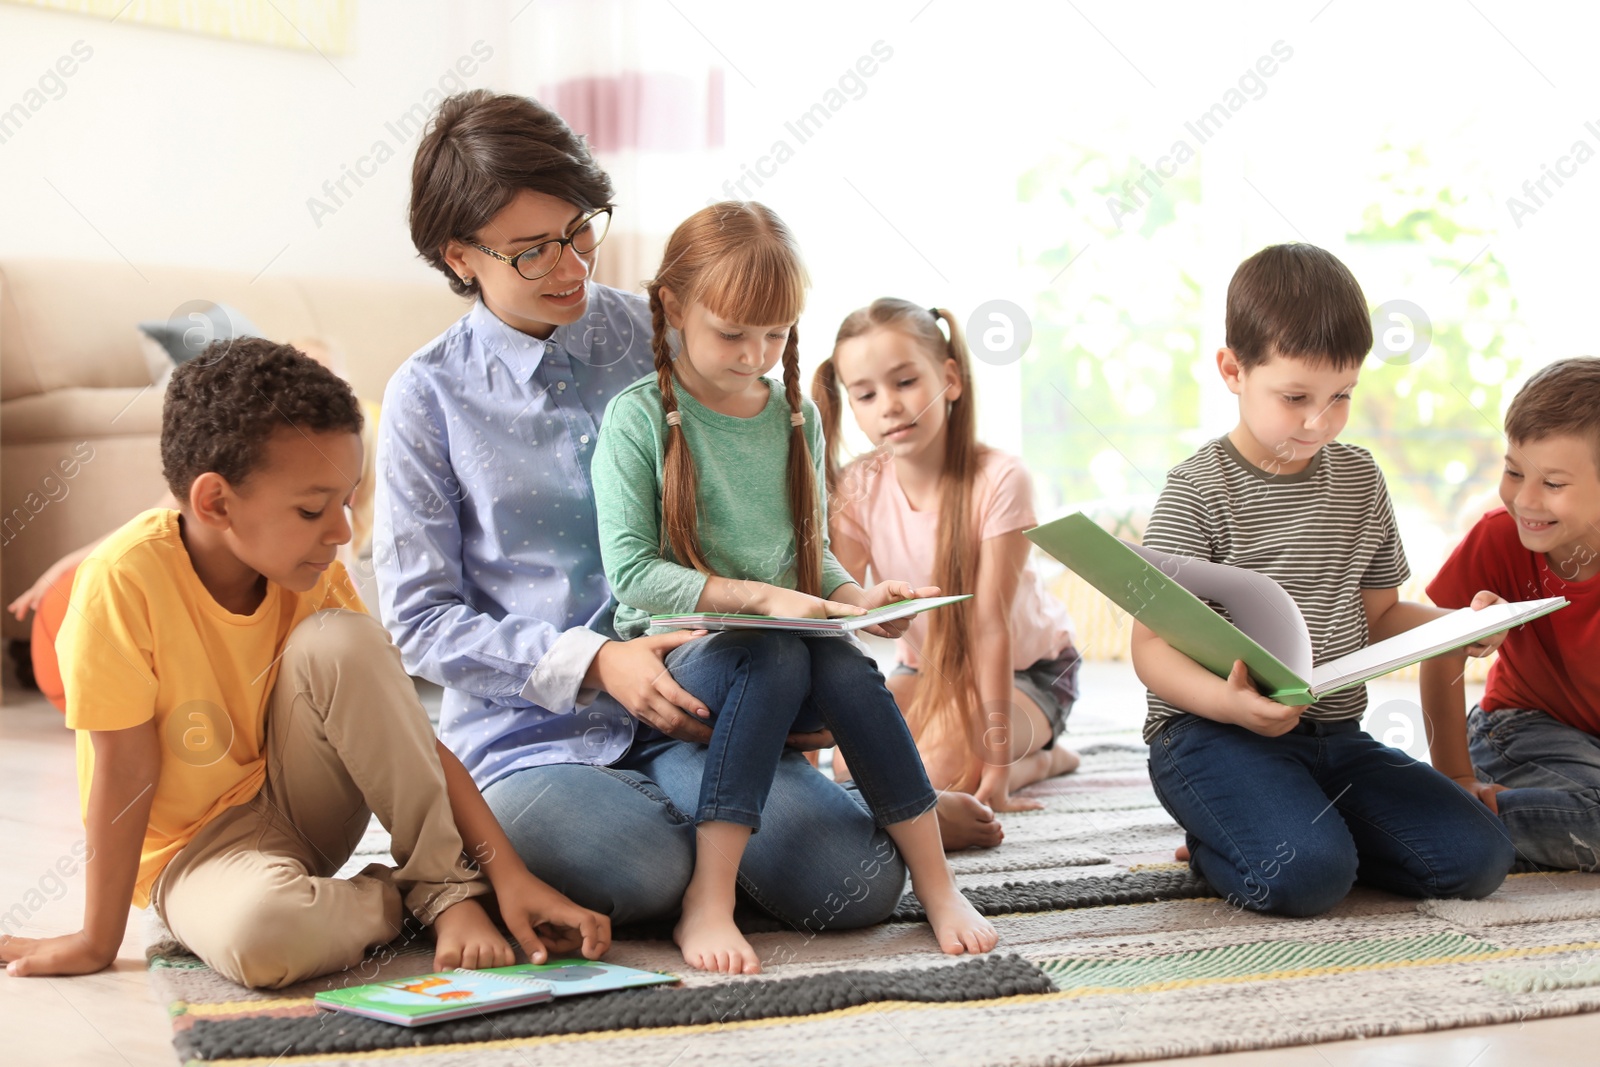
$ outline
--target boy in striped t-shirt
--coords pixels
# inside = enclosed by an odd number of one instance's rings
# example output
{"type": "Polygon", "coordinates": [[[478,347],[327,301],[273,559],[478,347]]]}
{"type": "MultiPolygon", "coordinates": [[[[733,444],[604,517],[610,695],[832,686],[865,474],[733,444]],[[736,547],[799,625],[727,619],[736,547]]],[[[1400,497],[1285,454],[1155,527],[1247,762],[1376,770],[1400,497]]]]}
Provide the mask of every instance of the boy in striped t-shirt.
{"type": "MultiPolygon", "coordinates": [[[[1255,690],[1241,661],[1224,680],[1196,664],[1135,620],[1131,656],[1150,693],[1146,727],[1152,782],[1164,806],[1186,830],[1191,867],[1229,901],[1249,909],[1292,915],[1317,915],[1336,904],[1356,881],[1413,897],[1482,897],[1497,889],[1512,863],[1513,851],[1504,826],[1453,781],[1360,730],[1366,688],[1354,687],[1302,708],[1279,704],[1255,690]]],[[[1227,294],[1226,346],[1216,356],[1223,380],[1239,400],[1239,424],[1170,471],[1147,528],[1144,545],[1262,572],[1286,587],[1305,617],[1318,663],[1427,622],[1443,611],[1397,598],[1409,571],[1382,474],[1367,451],[1338,441],[1373,333],[1365,299],[1351,272],[1332,254],[1306,244],[1270,246],[1246,260],[1235,273],[1227,294]]],[[[1501,599],[1491,593],[1478,593],[1476,608],[1501,599]]],[[[1499,642],[1490,639],[1470,651],[1485,655],[1499,642]]]]}

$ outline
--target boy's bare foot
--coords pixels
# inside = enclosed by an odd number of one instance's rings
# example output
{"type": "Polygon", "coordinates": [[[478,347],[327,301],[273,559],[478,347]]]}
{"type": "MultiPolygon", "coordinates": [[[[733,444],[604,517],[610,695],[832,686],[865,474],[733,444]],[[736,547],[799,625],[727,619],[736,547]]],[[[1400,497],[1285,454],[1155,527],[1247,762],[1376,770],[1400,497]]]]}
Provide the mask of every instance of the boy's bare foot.
{"type": "Polygon", "coordinates": [[[1190,861],[1191,857],[1191,853],[1186,844],[1178,846],[1175,850],[1174,857],[1175,861],[1185,863],[1190,861]]]}
{"type": "Polygon", "coordinates": [[[447,970],[457,967],[471,968],[509,966],[515,963],[514,952],[482,907],[475,900],[467,899],[450,906],[437,916],[433,925],[436,948],[434,967],[438,970],[447,970]]]}
{"type": "Polygon", "coordinates": [[[992,950],[998,942],[998,934],[994,926],[974,909],[953,883],[949,882],[938,890],[925,894],[919,890],[917,896],[927,913],[930,925],[943,952],[953,955],[986,953],[992,950]]]}
{"type": "Polygon", "coordinates": [[[733,918],[732,909],[718,902],[704,899],[692,882],[683,899],[681,918],[674,929],[673,938],[680,948],[686,964],[697,969],[730,974],[761,974],[759,957],[739,930],[733,918]]]}
{"type": "Polygon", "coordinates": [[[948,852],[974,847],[991,848],[998,846],[1004,840],[1004,830],[992,809],[970,794],[947,790],[937,794],[936,814],[944,850],[948,852]]]}

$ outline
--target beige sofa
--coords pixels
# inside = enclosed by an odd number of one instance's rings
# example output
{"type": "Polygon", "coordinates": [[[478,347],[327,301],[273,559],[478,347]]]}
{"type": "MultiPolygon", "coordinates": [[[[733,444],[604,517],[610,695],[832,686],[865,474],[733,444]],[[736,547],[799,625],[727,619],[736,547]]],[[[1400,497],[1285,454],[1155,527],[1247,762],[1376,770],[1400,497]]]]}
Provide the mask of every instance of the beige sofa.
{"type": "MultiPolygon", "coordinates": [[[[109,531],[158,499],[163,491],[158,444],[162,401],[140,349],[137,322],[165,319],[186,302],[209,299],[236,308],[273,340],[320,336],[343,354],[346,373],[360,397],[379,401],[388,378],[406,357],[445,329],[467,306],[443,284],[378,282],[271,276],[164,266],[30,259],[0,261],[0,597],[7,604],[61,554],[109,531]]],[[[26,637],[27,626],[5,615],[3,636],[26,637]]]]}

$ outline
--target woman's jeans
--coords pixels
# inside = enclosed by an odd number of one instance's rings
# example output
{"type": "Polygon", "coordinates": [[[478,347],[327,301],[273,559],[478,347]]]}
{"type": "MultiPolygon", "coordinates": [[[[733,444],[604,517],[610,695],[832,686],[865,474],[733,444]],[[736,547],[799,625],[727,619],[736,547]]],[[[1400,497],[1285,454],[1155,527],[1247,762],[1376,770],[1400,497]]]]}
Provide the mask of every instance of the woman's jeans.
{"type": "Polygon", "coordinates": [[[1249,909],[1297,916],[1320,915],[1342,899],[1355,881],[1407,896],[1480,898],[1496,890],[1515,857],[1506,828],[1485,805],[1437,771],[1368,736],[1355,720],[1328,722],[1301,721],[1291,732],[1274,738],[1188,714],[1163,729],[1152,744],[1149,764],[1152,781],[1163,806],[1187,830],[1192,868],[1230,902],[1249,909]]]}
{"type": "MultiPolygon", "coordinates": [[[[676,916],[694,867],[695,821],[710,750],[706,745],[676,741],[640,723],[634,744],[614,765],[556,764],[520,770],[491,784],[483,794],[527,867],[536,875],[582,905],[605,913],[617,924],[676,916]]],[[[761,832],[753,835],[740,865],[739,886],[756,904],[792,928],[809,933],[864,927],[886,921],[898,905],[907,879],[904,865],[887,834],[878,827],[855,783],[841,787],[817,770],[798,751],[784,750],[776,762],[761,811],[761,832]]],[[[847,714],[866,704],[862,691],[833,693],[847,714]]],[[[674,672],[681,685],[715,709],[711,693],[698,690],[674,672]]],[[[838,638],[819,638],[854,650],[854,642],[838,638]]]]}
{"type": "Polygon", "coordinates": [[[1470,757],[1479,778],[1508,787],[1496,797],[1500,815],[1521,858],[1546,867],[1592,871],[1600,868],[1600,738],[1565,724],[1542,711],[1531,709],[1502,709],[1488,714],[1475,707],[1468,717],[1470,757]]]}

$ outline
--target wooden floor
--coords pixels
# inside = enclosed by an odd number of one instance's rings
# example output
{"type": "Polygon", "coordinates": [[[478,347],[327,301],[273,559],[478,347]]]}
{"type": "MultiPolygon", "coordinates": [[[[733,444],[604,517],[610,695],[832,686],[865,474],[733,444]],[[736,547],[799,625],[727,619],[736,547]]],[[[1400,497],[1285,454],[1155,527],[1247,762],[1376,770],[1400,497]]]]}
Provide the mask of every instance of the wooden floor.
{"type": "MultiPolygon", "coordinates": [[[[40,698],[8,688],[0,713],[0,825],[7,858],[0,865],[0,915],[5,915],[37,889],[47,900],[27,918],[25,933],[44,935],[68,932],[81,926],[85,884],[81,869],[63,885],[53,879],[55,864],[83,839],[74,772],[72,735],[61,726],[60,715],[40,698]]],[[[134,913],[116,966],[97,975],[70,979],[11,979],[0,976],[0,1063],[23,1065],[58,1063],[75,1066],[170,1067],[175,1061],[165,1009],[153,1000],[143,964],[140,913],[134,913]]],[[[1527,1067],[1531,1064],[1594,1064],[1600,1056],[1600,1013],[1526,1023],[1161,1062],[1196,1067],[1396,1067],[1527,1067]]],[[[1094,664],[1084,679],[1084,691],[1102,696],[1117,692],[1137,709],[1143,696],[1126,665],[1094,664]]],[[[1391,692],[1375,685],[1371,705],[1381,710],[1389,699],[1403,699],[1404,685],[1393,685],[1391,692]]]]}

